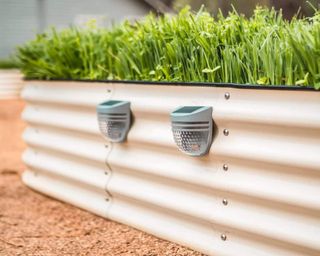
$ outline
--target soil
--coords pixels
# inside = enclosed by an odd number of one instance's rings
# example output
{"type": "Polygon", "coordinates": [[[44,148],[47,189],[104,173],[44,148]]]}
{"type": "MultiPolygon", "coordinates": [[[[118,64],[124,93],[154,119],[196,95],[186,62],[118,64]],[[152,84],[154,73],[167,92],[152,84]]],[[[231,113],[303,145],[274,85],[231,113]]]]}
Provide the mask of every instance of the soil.
{"type": "Polygon", "coordinates": [[[0,256],[9,255],[127,255],[142,255],[146,256],[163,255],[203,255],[199,253],[178,245],[155,237],[135,229],[97,216],[72,206],[45,196],[30,189],[23,184],[20,177],[25,168],[21,160],[21,155],[26,146],[21,139],[22,132],[26,125],[21,121],[20,116],[25,104],[20,100],[0,100],[0,107],[0,256]]]}

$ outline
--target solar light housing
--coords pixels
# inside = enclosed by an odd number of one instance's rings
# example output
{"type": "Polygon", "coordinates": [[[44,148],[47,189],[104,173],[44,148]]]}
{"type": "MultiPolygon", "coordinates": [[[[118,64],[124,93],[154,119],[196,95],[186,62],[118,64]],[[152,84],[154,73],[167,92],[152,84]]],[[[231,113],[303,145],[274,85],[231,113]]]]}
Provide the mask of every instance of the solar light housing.
{"type": "Polygon", "coordinates": [[[174,140],[180,151],[181,151],[188,155],[193,156],[201,156],[206,154],[209,150],[212,142],[213,132],[212,107],[202,106],[184,106],[178,108],[171,113],[171,121],[173,136],[174,140]]]}
{"type": "Polygon", "coordinates": [[[97,107],[97,114],[98,118],[99,128],[103,136],[108,140],[112,142],[122,142],[125,140],[130,127],[131,117],[130,106],[130,102],[126,101],[110,100],[100,103],[97,107]]]}

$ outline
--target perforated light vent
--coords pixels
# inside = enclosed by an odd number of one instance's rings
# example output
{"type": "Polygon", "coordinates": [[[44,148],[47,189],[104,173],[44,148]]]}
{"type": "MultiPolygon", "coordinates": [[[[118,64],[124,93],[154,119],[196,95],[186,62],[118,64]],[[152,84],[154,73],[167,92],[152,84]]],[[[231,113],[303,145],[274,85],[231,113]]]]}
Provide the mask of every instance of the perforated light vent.
{"type": "Polygon", "coordinates": [[[130,103],[126,101],[117,101],[112,100],[101,103],[97,107],[97,112],[100,131],[105,138],[112,142],[121,142],[125,140],[130,126],[130,103]]]}
{"type": "Polygon", "coordinates": [[[203,155],[207,153],[210,147],[212,140],[213,125],[212,124],[212,108],[210,107],[196,106],[198,107],[185,106],[177,109],[171,113],[171,117],[173,137],[176,144],[181,151],[189,155],[194,156],[199,156],[203,155]]]}

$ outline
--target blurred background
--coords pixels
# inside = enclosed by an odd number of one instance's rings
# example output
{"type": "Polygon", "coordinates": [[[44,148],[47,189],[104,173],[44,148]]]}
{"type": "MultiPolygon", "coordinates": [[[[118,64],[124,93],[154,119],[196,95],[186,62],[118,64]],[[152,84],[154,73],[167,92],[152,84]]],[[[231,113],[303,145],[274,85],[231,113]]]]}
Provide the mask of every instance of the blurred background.
{"type": "MultiPolygon", "coordinates": [[[[151,11],[161,14],[165,12],[175,13],[186,5],[190,5],[194,10],[198,10],[203,3],[209,11],[216,15],[219,8],[226,14],[231,8],[231,4],[235,6],[238,11],[249,16],[257,4],[265,6],[273,6],[277,9],[283,9],[284,15],[288,20],[300,9],[301,15],[312,15],[313,11],[309,4],[304,0],[29,0],[25,1],[19,0],[0,0],[0,60],[8,59],[13,53],[17,46],[34,37],[36,33],[41,33],[50,26],[54,26],[59,29],[73,25],[81,26],[91,19],[96,19],[99,26],[110,26],[114,23],[120,22],[126,19],[132,20],[137,19],[147,14],[151,11]]],[[[320,0],[309,0],[314,6],[319,7],[320,0]]]]}

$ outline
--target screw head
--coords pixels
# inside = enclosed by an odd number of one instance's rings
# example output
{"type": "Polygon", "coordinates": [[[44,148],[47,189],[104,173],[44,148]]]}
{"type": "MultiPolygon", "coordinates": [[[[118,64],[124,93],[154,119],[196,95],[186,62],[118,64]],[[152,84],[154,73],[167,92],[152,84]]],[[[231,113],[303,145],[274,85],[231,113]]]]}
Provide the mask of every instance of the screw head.
{"type": "Polygon", "coordinates": [[[226,100],[230,99],[230,93],[228,92],[225,93],[225,98],[226,100]]]}
{"type": "Polygon", "coordinates": [[[223,132],[224,135],[227,136],[229,135],[229,130],[228,129],[224,129],[223,132]]]}
{"type": "Polygon", "coordinates": [[[223,199],[222,202],[224,205],[228,205],[228,200],[227,199],[223,199]]]}
{"type": "Polygon", "coordinates": [[[228,165],[226,164],[223,165],[223,170],[226,171],[228,171],[228,165]]]}
{"type": "Polygon", "coordinates": [[[226,234],[221,234],[221,238],[224,242],[225,240],[226,242],[227,238],[226,234]]]}

